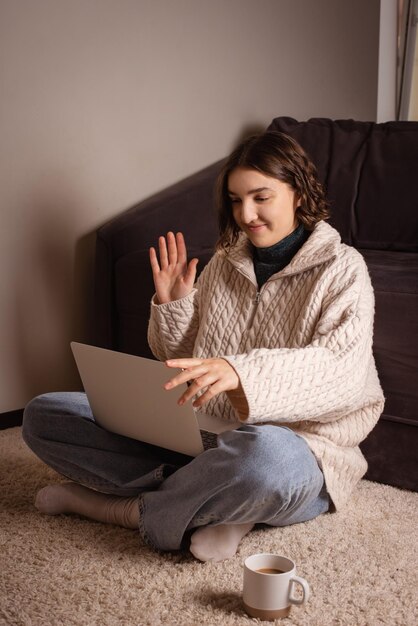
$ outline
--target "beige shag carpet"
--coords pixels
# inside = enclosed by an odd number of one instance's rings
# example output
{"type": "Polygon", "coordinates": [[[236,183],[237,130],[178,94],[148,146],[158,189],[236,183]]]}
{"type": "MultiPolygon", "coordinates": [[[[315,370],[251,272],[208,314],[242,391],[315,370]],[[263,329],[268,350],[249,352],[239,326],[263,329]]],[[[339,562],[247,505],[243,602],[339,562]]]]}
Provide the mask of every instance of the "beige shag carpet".
{"type": "Polygon", "coordinates": [[[241,605],[242,564],[245,557],[257,552],[273,552],[287,555],[296,561],[299,574],[310,582],[312,596],[305,608],[293,607],[289,618],[275,621],[281,625],[316,626],[376,626],[380,624],[410,626],[418,625],[418,596],[416,535],[418,527],[418,494],[366,481],[361,482],[349,506],[342,513],[325,515],[312,521],[281,529],[256,529],[244,539],[235,558],[219,563],[199,563],[188,553],[159,554],[142,545],[136,532],[68,516],[49,517],[39,514],[32,504],[37,489],[62,479],[37,459],[22,442],[20,427],[0,431],[0,624],[10,626],[154,626],[239,625],[268,623],[246,617],[241,605]]]}

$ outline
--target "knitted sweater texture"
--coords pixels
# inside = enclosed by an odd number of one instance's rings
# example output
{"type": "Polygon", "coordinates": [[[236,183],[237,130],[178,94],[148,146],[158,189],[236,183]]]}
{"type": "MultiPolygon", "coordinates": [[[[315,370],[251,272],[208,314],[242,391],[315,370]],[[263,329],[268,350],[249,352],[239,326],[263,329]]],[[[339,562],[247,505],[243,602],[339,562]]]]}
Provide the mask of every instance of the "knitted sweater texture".
{"type": "Polygon", "coordinates": [[[240,419],[243,423],[256,424],[268,423],[288,427],[306,440],[324,474],[328,492],[336,510],[344,506],[356,484],[367,470],[367,463],[358,446],[373,428],[383,410],[384,400],[372,352],[374,309],[374,295],[365,260],[355,249],[342,243],[338,232],[323,220],[316,225],[308,239],[285,268],[275,274],[258,290],[249,240],[243,234],[228,255],[216,253],[202,272],[192,292],[187,297],[159,306],[152,299],[148,335],[148,341],[155,356],[160,360],[192,356],[199,358],[221,357],[227,360],[238,374],[244,395],[241,399],[233,394],[221,393],[206,404],[201,410],[227,420],[240,419]]]}

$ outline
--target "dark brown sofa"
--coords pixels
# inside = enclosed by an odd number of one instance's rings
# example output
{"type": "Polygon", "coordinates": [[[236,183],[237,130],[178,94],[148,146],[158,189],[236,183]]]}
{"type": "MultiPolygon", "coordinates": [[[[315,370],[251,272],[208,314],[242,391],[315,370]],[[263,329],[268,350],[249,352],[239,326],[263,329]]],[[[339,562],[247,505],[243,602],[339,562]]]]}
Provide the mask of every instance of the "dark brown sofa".
{"type": "MultiPolygon", "coordinates": [[[[316,165],[331,204],[332,216],[329,222],[339,231],[344,242],[355,247],[365,258],[375,291],[376,303],[374,350],[377,367],[386,398],[384,413],[373,431],[361,446],[370,465],[365,478],[416,491],[418,486],[418,219],[418,122],[393,122],[381,124],[344,120],[312,119],[303,123],[287,117],[278,117],[269,127],[290,134],[305,148],[316,165]]],[[[213,207],[213,185],[222,162],[218,162],[130,209],[100,228],[97,235],[95,282],[95,344],[138,355],[150,356],[146,335],[150,299],[153,293],[153,284],[148,259],[148,247],[156,244],[158,236],[172,230],[184,232],[191,257],[198,255],[200,272],[210,258],[217,235],[216,217],[213,207]]]]}

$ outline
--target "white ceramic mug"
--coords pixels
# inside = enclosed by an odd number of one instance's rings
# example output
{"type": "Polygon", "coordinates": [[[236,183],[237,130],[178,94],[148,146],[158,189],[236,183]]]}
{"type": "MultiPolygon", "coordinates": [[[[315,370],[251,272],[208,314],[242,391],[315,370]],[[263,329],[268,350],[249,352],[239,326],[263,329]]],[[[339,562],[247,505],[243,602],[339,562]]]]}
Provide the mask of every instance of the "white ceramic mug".
{"type": "Polygon", "coordinates": [[[297,605],[305,604],[309,597],[309,586],[306,580],[296,575],[296,565],[290,558],[273,554],[257,554],[249,557],[244,561],[243,601],[245,610],[250,616],[265,620],[272,620],[288,616],[292,604],[297,605]],[[302,590],[302,597],[298,598],[293,595],[295,585],[299,585],[302,590]]]}

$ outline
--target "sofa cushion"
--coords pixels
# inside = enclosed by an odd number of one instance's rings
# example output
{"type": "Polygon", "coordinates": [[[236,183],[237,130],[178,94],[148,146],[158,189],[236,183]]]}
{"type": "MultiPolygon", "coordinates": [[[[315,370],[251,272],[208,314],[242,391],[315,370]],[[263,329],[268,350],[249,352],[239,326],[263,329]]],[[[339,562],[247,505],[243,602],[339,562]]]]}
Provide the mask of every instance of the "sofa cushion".
{"type": "Polygon", "coordinates": [[[418,491],[418,465],[417,461],[418,437],[418,428],[409,424],[401,423],[397,420],[387,420],[384,414],[376,426],[367,438],[359,445],[368,462],[368,469],[364,479],[384,483],[409,490],[418,491]]]}
{"type": "Polygon", "coordinates": [[[386,397],[386,401],[382,418],[410,424],[418,424],[418,415],[416,411],[418,404],[418,387],[417,383],[418,361],[418,320],[417,316],[418,304],[418,254],[359,250],[364,257],[368,267],[375,293],[374,353],[381,383],[386,397]]]}
{"type": "Polygon", "coordinates": [[[348,120],[334,120],[314,118],[302,123],[290,117],[279,117],[272,122],[268,129],[284,132],[295,138],[307,152],[317,167],[319,177],[325,186],[331,206],[331,223],[340,233],[344,242],[357,248],[379,250],[395,250],[407,252],[418,252],[418,187],[416,180],[418,169],[418,122],[389,122],[381,124],[348,120]]]}

